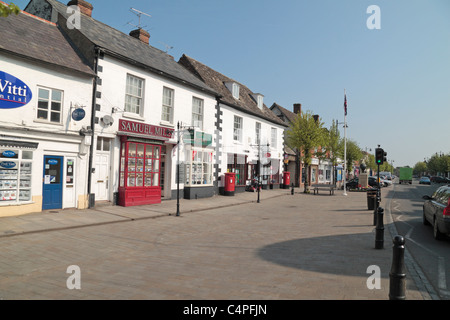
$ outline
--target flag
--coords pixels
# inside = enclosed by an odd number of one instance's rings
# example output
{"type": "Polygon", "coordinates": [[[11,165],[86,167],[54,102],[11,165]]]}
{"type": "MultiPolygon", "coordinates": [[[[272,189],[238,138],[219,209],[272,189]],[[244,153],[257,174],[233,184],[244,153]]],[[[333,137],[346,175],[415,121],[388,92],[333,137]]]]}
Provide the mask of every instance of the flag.
{"type": "Polygon", "coordinates": [[[346,93],[344,96],[344,106],[345,116],[347,116],[347,104],[346,93]]]}

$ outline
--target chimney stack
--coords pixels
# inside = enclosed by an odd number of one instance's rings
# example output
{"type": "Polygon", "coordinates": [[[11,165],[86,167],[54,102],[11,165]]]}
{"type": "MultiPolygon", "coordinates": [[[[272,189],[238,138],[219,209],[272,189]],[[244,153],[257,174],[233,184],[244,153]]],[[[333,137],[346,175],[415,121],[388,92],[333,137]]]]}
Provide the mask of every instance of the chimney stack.
{"type": "Polygon", "coordinates": [[[293,105],[293,112],[296,114],[300,114],[301,112],[301,104],[297,103],[293,105]]]}
{"type": "Polygon", "coordinates": [[[137,28],[139,29],[133,30],[129,33],[129,35],[138,39],[144,43],[148,45],[149,44],[150,34],[145,30],[141,28],[137,28]]]}
{"type": "Polygon", "coordinates": [[[81,13],[82,13],[90,17],[92,16],[92,12],[93,8],[92,4],[86,1],[82,0],[72,0],[68,2],[67,6],[70,6],[75,5],[79,7],[81,13]]]}

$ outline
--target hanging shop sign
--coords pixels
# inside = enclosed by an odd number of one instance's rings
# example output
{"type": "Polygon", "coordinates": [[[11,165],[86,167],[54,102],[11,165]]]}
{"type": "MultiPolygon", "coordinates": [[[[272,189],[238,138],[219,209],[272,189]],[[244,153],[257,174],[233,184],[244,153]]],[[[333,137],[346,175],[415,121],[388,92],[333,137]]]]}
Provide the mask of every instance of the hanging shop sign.
{"type": "Polygon", "coordinates": [[[10,109],[15,108],[22,107],[31,101],[32,96],[32,92],[24,82],[14,76],[0,70],[0,109],[10,109]]]}
{"type": "Polygon", "coordinates": [[[84,119],[86,114],[85,110],[81,108],[76,108],[72,113],[72,119],[75,121],[80,121],[84,119]]]}
{"type": "Polygon", "coordinates": [[[183,139],[184,143],[189,144],[196,146],[206,147],[211,145],[212,143],[212,135],[203,132],[190,130],[183,135],[183,139]]]}
{"type": "Polygon", "coordinates": [[[141,135],[160,139],[165,140],[172,138],[174,134],[174,129],[172,128],[156,126],[151,125],[137,122],[120,119],[119,122],[119,131],[127,133],[132,133],[141,135]]]}

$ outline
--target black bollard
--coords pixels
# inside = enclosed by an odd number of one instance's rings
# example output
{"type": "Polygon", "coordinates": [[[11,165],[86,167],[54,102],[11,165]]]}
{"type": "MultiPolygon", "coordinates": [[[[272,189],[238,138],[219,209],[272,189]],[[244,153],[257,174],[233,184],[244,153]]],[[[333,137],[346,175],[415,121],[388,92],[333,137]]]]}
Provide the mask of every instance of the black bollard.
{"type": "Polygon", "coordinates": [[[377,221],[376,230],[375,245],[375,249],[383,249],[384,245],[384,225],[383,220],[384,210],[382,207],[378,207],[377,210],[377,221]]]}
{"type": "Polygon", "coordinates": [[[406,300],[406,276],[404,260],[405,241],[404,237],[398,235],[393,238],[393,258],[391,270],[389,274],[390,279],[390,283],[389,300],[406,300]]]}
{"type": "Polygon", "coordinates": [[[292,187],[291,191],[291,195],[294,195],[294,185],[292,182],[291,187],[292,187]]]}

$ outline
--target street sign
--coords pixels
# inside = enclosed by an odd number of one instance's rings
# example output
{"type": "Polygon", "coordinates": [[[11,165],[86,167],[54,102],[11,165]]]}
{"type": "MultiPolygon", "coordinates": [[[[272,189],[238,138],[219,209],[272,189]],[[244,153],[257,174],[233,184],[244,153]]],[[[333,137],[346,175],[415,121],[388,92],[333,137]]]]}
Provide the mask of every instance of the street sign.
{"type": "Polygon", "coordinates": [[[76,108],[72,113],[72,118],[74,121],[78,121],[83,120],[86,114],[86,112],[81,108],[76,108]]]}

